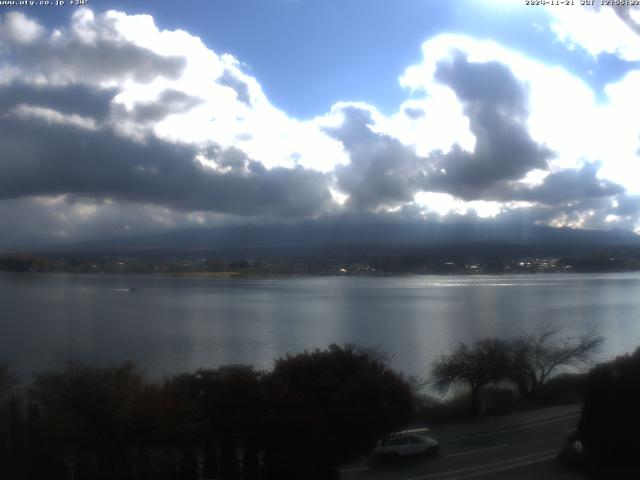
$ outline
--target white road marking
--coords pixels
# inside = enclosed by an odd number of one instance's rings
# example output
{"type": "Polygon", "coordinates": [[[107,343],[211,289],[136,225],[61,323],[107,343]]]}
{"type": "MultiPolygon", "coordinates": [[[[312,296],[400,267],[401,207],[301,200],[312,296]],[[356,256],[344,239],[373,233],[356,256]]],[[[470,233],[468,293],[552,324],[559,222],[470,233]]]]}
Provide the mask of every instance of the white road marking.
{"type": "Polygon", "coordinates": [[[575,417],[577,417],[581,414],[577,413],[561,417],[529,424],[524,425],[516,427],[508,428],[486,433],[476,434],[464,437],[461,437],[440,443],[447,444],[454,443],[460,441],[470,439],[479,438],[496,435],[513,431],[531,428],[557,422],[566,420],[575,417]]]}
{"type": "Polygon", "coordinates": [[[353,467],[355,468],[342,469],[338,470],[342,473],[360,471],[367,470],[370,468],[366,467],[353,467]]]}
{"type": "MultiPolygon", "coordinates": [[[[549,458],[553,458],[558,450],[556,449],[550,449],[548,450],[500,461],[477,465],[475,466],[443,472],[416,477],[412,477],[404,480],[424,480],[432,478],[435,478],[458,473],[470,472],[474,470],[486,469],[500,465],[524,460],[529,463],[523,463],[525,464],[534,463],[548,460],[549,458]],[[544,458],[536,459],[535,461],[531,461],[533,457],[539,457],[541,456],[545,456],[544,458]],[[554,453],[551,457],[547,458],[549,453],[554,453]]],[[[514,468],[523,464],[517,463],[504,468],[502,467],[499,468],[507,469],[514,468]]],[[[476,471],[475,475],[481,474],[476,471]]]]}
{"type": "Polygon", "coordinates": [[[451,458],[466,455],[482,452],[491,450],[499,448],[505,447],[508,445],[506,444],[502,444],[500,445],[473,450],[447,455],[445,455],[444,458],[451,458]]]}

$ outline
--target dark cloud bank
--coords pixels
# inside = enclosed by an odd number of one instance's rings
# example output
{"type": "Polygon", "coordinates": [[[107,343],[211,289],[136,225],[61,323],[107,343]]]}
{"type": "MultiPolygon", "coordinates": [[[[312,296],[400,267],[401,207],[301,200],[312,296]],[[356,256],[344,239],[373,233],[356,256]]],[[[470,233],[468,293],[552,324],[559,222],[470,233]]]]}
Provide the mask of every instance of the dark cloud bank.
{"type": "MultiPolygon", "coordinates": [[[[330,199],[326,178],[323,174],[300,167],[290,169],[280,168],[266,169],[261,163],[250,159],[240,151],[209,148],[205,152],[221,172],[201,165],[195,158],[199,151],[192,146],[165,142],[150,135],[141,142],[125,138],[108,128],[84,129],[71,125],[51,123],[44,118],[21,117],[16,114],[0,118],[0,144],[3,160],[0,164],[0,197],[6,199],[37,195],[42,196],[72,194],[89,198],[111,198],[162,205],[180,210],[210,211],[243,215],[269,214],[278,217],[303,217],[324,212],[330,199]]],[[[39,106],[48,105],[43,101],[39,106]]]]}

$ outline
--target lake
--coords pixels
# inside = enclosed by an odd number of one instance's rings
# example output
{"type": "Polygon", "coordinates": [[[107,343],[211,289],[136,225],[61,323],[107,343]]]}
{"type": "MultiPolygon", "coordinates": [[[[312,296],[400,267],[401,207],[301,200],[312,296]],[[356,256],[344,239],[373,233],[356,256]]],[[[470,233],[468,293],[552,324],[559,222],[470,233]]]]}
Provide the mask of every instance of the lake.
{"type": "Polygon", "coordinates": [[[640,273],[608,274],[549,274],[505,276],[296,277],[262,278],[209,277],[52,275],[0,273],[0,359],[8,362],[23,375],[49,368],[69,357],[98,362],[134,360],[150,375],[159,377],[178,372],[235,363],[251,364],[260,369],[269,369],[277,357],[335,343],[354,343],[366,347],[380,347],[393,355],[392,366],[409,374],[426,376],[432,360],[461,341],[468,342],[484,336],[509,337],[524,333],[549,320],[561,323],[572,336],[592,329],[606,338],[600,359],[634,350],[640,343],[640,273]]]}

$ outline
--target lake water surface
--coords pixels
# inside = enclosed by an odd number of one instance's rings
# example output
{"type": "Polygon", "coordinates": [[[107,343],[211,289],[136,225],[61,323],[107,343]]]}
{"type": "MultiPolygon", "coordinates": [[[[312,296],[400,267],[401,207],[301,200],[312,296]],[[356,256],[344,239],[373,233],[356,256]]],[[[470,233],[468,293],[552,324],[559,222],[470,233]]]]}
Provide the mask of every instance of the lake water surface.
{"type": "Polygon", "coordinates": [[[0,273],[0,360],[8,361],[22,374],[49,368],[67,357],[100,362],[134,360],[150,374],[156,376],[232,363],[251,364],[262,370],[272,367],[274,358],[335,343],[353,343],[368,347],[379,346],[393,355],[393,366],[409,374],[425,376],[433,359],[460,341],[468,342],[484,336],[510,337],[530,330],[549,320],[564,324],[567,334],[579,334],[592,329],[606,338],[601,358],[634,350],[640,343],[640,273],[618,274],[479,276],[318,277],[254,278],[53,275],[0,273]]]}

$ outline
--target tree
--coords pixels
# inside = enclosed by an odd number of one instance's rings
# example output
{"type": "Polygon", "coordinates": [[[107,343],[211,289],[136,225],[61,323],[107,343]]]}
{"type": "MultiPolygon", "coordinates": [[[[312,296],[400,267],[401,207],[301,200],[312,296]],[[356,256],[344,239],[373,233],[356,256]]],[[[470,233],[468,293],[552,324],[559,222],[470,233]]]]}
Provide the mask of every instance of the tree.
{"type": "Polygon", "coordinates": [[[0,363],[0,461],[2,472],[12,478],[17,478],[23,473],[23,469],[26,459],[27,434],[25,422],[21,410],[21,403],[12,390],[19,382],[19,378],[6,363],[0,363]]]}
{"type": "Polygon", "coordinates": [[[291,478],[303,480],[333,478],[337,467],[370,452],[379,438],[402,427],[410,418],[413,405],[413,395],[410,387],[403,377],[392,370],[379,360],[351,345],[341,346],[331,345],[328,349],[302,353],[277,360],[274,370],[265,379],[270,401],[267,425],[263,441],[265,452],[265,478],[284,480],[291,478]]]}
{"type": "Polygon", "coordinates": [[[638,459],[638,432],[640,428],[640,412],[638,408],[640,404],[640,347],[631,355],[625,355],[607,363],[601,364],[592,369],[588,374],[586,393],[576,438],[581,441],[588,459],[591,464],[600,470],[598,478],[640,478],[640,463],[638,459]]]}
{"type": "Polygon", "coordinates": [[[249,368],[235,368],[227,370],[198,370],[195,374],[185,373],[172,377],[163,383],[162,392],[166,407],[162,416],[164,425],[163,436],[164,441],[182,449],[189,449],[197,445],[205,450],[204,471],[208,478],[219,475],[224,480],[240,478],[240,469],[236,455],[237,446],[247,447],[254,444],[260,436],[267,403],[265,390],[258,374],[249,368]]]}
{"type": "Polygon", "coordinates": [[[550,377],[562,367],[577,367],[588,364],[603,342],[603,338],[596,336],[591,332],[575,337],[561,335],[563,330],[562,326],[549,323],[546,323],[533,332],[517,339],[512,342],[513,358],[509,377],[517,386],[520,393],[523,397],[529,397],[536,394],[550,377]]]}
{"type": "Polygon", "coordinates": [[[153,396],[147,393],[148,386],[133,364],[127,363],[104,367],[96,367],[74,362],[67,362],[62,369],[37,375],[31,390],[31,397],[41,408],[43,421],[62,445],[74,451],[78,468],[78,478],[95,475],[95,468],[102,474],[123,475],[130,470],[128,448],[138,446],[147,436],[156,421],[151,414],[153,407],[153,396]]]}
{"type": "Polygon", "coordinates": [[[442,391],[447,389],[454,384],[462,384],[468,386],[471,392],[471,412],[474,416],[480,414],[480,389],[487,384],[498,382],[507,378],[512,357],[510,348],[507,342],[493,338],[485,338],[475,342],[472,346],[462,343],[451,353],[442,356],[433,364],[432,373],[436,388],[442,391]]]}
{"type": "Polygon", "coordinates": [[[203,434],[207,422],[204,404],[202,383],[196,374],[188,373],[182,373],[166,379],[159,390],[160,406],[160,415],[161,421],[159,427],[154,433],[160,443],[178,450],[182,450],[195,444],[203,434]]]}
{"type": "Polygon", "coordinates": [[[8,364],[0,362],[0,398],[9,393],[19,382],[19,378],[12,370],[8,364]]]}
{"type": "Polygon", "coordinates": [[[258,451],[257,447],[253,444],[249,444],[245,449],[243,460],[243,468],[242,470],[243,480],[260,480],[260,465],[258,451]]]}

